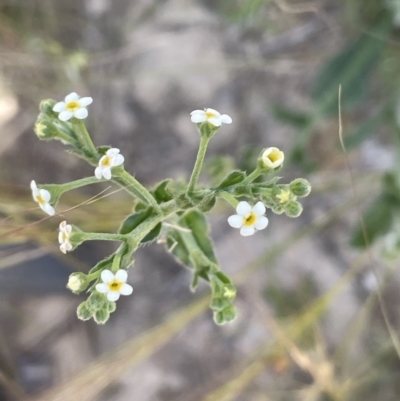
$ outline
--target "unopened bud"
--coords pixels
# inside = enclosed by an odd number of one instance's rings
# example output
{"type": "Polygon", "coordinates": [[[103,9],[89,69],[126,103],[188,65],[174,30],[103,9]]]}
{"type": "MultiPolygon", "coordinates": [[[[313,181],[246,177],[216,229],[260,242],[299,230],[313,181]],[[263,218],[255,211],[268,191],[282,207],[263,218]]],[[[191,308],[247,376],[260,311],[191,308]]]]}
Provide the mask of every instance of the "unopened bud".
{"type": "Polygon", "coordinates": [[[71,291],[75,293],[79,293],[87,288],[87,287],[89,283],[87,280],[87,276],[86,274],[77,272],[79,273],[74,273],[69,276],[69,280],[68,281],[67,286],[71,291]]]}
{"type": "Polygon", "coordinates": [[[289,202],[284,206],[284,210],[287,216],[290,217],[295,218],[299,216],[302,212],[303,208],[301,204],[298,202],[293,200],[289,202]]]}
{"type": "Polygon", "coordinates": [[[84,321],[89,320],[92,316],[92,311],[87,307],[86,302],[84,302],[80,304],[77,309],[77,315],[79,319],[84,321]]]}
{"type": "Polygon", "coordinates": [[[93,317],[97,324],[105,324],[108,320],[110,316],[110,312],[106,308],[96,311],[93,317]]]}
{"type": "Polygon", "coordinates": [[[305,179],[301,178],[298,178],[291,182],[289,185],[291,192],[296,196],[301,197],[305,197],[309,195],[311,191],[311,186],[309,182],[305,179]]]}

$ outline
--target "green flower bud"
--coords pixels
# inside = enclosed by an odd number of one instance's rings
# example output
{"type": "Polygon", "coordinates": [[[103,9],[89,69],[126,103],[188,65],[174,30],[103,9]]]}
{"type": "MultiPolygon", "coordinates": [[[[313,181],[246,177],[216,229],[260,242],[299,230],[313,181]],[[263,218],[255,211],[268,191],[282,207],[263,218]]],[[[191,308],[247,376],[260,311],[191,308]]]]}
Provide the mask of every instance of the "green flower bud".
{"type": "Polygon", "coordinates": [[[68,280],[67,287],[68,288],[74,293],[78,294],[87,288],[89,282],[87,279],[87,275],[83,273],[79,272],[70,275],[68,280]]]}
{"type": "Polygon", "coordinates": [[[230,305],[229,301],[226,300],[222,298],[216,297],[211,300],[210,307],[212,310],[216,312],[221,311],[230,305]]]}
{"type": "Polygon", "coordinates": [[[87,307],[93,312],[99,311],[99,310],[103,309],[106,304],[107,301],[105,295],[96,291],[94,291],[89,297],[86,302],[87,307]]]}
{"type": "Polygon", "coordinates": [[[213,317],[215,323],[219,325],[223,325],[225,323],[224,319],[224,315],[222,311],[218,311],[220,312],[214,312],[213,317]]]}
{"type": "Polygon", "coordinates": [[[226,308],[222,311],[223,313],[225,323],[233,321],[236,317],[236,312],[233,306],[230,306],[226,308]]]}
{"type": "Polygon", "coordinates": [[[290,217],[295,218],[299,216],[302,212],[303,208],[301,204],[298,202],[293,200],[289,202],[284,206],[284,210],[287,216],[290,217]]]}
{"type": "Polygon", "coordinates": [[[276,204],[280,205],[284,205],[288,203],[290,201],[295,199],[290,190],[289,186],[285,185],[278,185],[280,186],[275,186],[272,191],[272,196],[275,203],[276,204]]]}
{"type": "Polygon", "coordinates": [[[291,192],[296,196],[301,197],[305,197],[309,195],[311,191],[311,186],[309,182],[305,179],[301,178],[298,178],[291,182],[289,185],[291,192]]]}
{"type": "Polygon", "coordinates": [[[93,317],[97,324],[105,324],[108,320],[110,316],[110,313],[107,308],[103,308],[103,309],[96,311],[93,317]]]}
{"type": "Polygon", "coordinates": [[[109,313],[113,313],[116,309],[116,302],[108,301],[107,301],[107,311],[108,309],[109,313]]]}
{"type": "Polygon", "coordinates": [[[227,284],[223,289],[223,297],[226,299],[231,300],[235,298],[236,296],[236,289],[233,285],[227,284]]]}
{"type": "Polygon", "coordinates": [[[52,99],[46,99],[41,102],[39,107],[41,112],[50,117],[58,118],[58,114],[57,113],[53,111],[53,108],[56,103],[56,101],[52,99]]]}
{"type": "Polygon", "coordinates": [[[77,311],[77,315],[79,319],[84,321],[89,320],[92,316],[92,311],[87,307],[86,302],[83,302],[78,306],[77,311]]]}
{"type": "Polygon", "coordinates": [[[41,113],[35,125],[34,130],[39,139],[44,140],[49,140],[57,138],[59,133],[57,129],[54,125],[52,121],[52,120],[45,116],[41,113]]]}

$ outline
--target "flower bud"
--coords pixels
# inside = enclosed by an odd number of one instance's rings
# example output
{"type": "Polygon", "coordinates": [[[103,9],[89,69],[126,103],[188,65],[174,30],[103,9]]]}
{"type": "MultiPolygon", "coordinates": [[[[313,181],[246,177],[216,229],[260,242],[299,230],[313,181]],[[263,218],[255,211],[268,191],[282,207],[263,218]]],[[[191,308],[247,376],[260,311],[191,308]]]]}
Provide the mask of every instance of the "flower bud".
{"type": "Polygon", "coordinates": [[[296,196],[301,197],[305,197],[309,195],[311,191],[311,186],[309,182],[305,179],[301,178],[298,178],[291,182],[289,185],[291,192],[296,196]]]}
{"type": "Polygon", "coordinates": [[[224,316],[224,320],[226,323],[229,322],[233,321],[236,317],[236,312],[234,307],[233,306],[229,306],[222,311],[224,316]]]}
{"type": "Polygon", "coordinates": [[[87,280],[87,275],[83,273],[78,272],[70,275],[68,280],[67,287],[68,288],[73,292],[77,294],[81,292],[86,289],[89,283],[87,280]]]}
{"type": "Polygon", "coordinates": [[[116,303],[117,302],[107,301],[107,309],[109,313],[113,313],[116,309],[116,303]]]}
{"type": "Polygon", "coordinates": [[[260,168],[267,171],[270,170],[275,170],[282,166],[282,165],[284,161],[284,154],[282,151],[275,147],[272,147],[265,149],[258,160],[258,168],[260,168]]]}
{"type": "Polygon", "coordinates": [[[93,317],[97,324],[105,324],[108,320],[110,316],[110,312],[106,309],[108,308],[103,308],[103,309],[96,311],[93,317]]]}
{"type": "Polygon", "coordinates": [[[295,198],[292,194],[289,188],[289,186],[285,185],[278,185],[280,186],[275,186],[272,191],[272,196],[275,203],[279,205],[283,205],[287,204],[290,200],[295,200],[295,198]]]}
{"type": "Polygon", "coordinates": [[[302,212],[303,208],[302,205],[298,202],[294,200],[293,200],[289,202],[284,206],[284,210],[287,216],[290,217],[295,218],[299,216],[302,212]]]}
{"type": "Polygon", "coordinates": [[[41,113],[38,118],[34,127],[34,130],[39,139],[44,140],[49,140],[54,139],[58,137],[58,131],[56,127],[54,125],[51,119],[45,116],[41,113]]]}
{"type": "Polygon", "coordinates": [[[86,302],[87,307],[93,312],[95,312],[101,310],[105,306],[107,301],[105,295],[96,291],[94,291],[89,297],[86,302]]]}
{"type": "Polygon", "coordinates": [[[56,114],[53,110],[53,108],[56,103],[56,101],[52,99],[46,99],[41,102],[39,107],[41,112],[47,116],[50,117],[58,118],[57,113],[56,114]]]}
{"type": "Polygon", "coordinates": [[[86,302],[83,302],[78,306],[77,311],[77,315],[79,319],[84,321],[89,320],[92,316],[92,311],[87,307],[86,302]]]}

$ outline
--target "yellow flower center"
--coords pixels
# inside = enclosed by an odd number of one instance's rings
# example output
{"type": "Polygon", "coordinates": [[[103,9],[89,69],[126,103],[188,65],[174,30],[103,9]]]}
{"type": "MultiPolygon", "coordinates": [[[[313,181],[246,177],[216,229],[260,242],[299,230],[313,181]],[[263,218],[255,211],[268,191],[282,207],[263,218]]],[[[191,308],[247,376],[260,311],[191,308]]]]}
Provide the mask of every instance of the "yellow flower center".
{"type": "Polygon", "coordinates": [[[79,108],[80,107],[78,102],[76,101],[72,101],[68,103],[67,102],[66,107],[65,105],[67,111],[73,111],[79,108]]]}
{"type": "Polygon", "coordinates": [[[288,202],[290,199],[290,191],[288,190],[282,190],[280,194],[275,197],[279,199],[279,203],[283,204],[284,203],[288,202]]]}
{"type": "Polygon", "coordinates": [[[229,298],[227,299],[232,299],[235,295],[235,291],[229,288],[224,288],[224,297],[229,298]]]}
{"type": "Polygon", "coordinates": [[[214,118],[215,116],[216,115],[212,112],[209,111],[205,112],[205,114],[207,119],[214,118]]]}
{"type": "Polygon", "coordinates": [[[110,158],[107,156],[105,156],[101,159],[100,164],[102,167],[106,167],[110,165],[110,158]]]}
{"type": "Polygon", "coordinates": [[[109,291],[111,291],[115,292],[120,290],[123,284],[124,283],[119,281],[115,279],[107,283],[109,291]]]}
{"type": "Polygon", "coordinates": [[[63,231],[62,234],[62,242],[66,242],[68,241],[68,237],[66,233],[63,231]]]}
{"type": "Polygon", "coordinates": [[[41,205],[45,204],[46,203],[42,196],[39,193],[35,198],[37,202],[41,205]]]}
{"type": "Polygon", "coordinates": [[[250,213],[245,216],[244,215],[243,221],[243,225],[249,227],[249,226],[253,226],[256,221],[257,217],[254,213],[255,212],[250,212],[250,213]]]}
{"type": "Polygon", "coordinates": [[[279,149],[275,149],[267,156],[269,160],[273,163],[280,159],[281,159],[281,151],[277,150],[279,149]]]}

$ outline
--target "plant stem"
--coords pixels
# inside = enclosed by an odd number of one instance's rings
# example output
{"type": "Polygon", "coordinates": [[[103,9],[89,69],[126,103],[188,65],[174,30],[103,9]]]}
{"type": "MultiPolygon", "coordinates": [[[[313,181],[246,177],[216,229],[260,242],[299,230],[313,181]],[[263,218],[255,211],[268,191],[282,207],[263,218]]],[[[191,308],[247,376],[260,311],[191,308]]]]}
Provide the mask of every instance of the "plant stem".
{"type": "Polygon", "coordinates": [[[117,241],[126,241],[127,237],[126,235],[109,233],[79,233],[83,238],[84,236],[84,241],[93,240],[98,240],[117,241]]]}
{"type": "Polygon", "coordinates": [[[190,179],[187,190],[188,195],[189,194],[193,192],[201,171],[205,155],[210,138],[204,135],[201,138],[198,151],[196,160],[190,179]]]}
{"type": "Polygon", "coordinates": [[[97,156],[98,152],[92,141],[90,136],[83,121],[83,120],[74,119],[76,120],[72,122],[74,123],[73,124],[76,129],[78,135],[78,139],[80,139],[82,143],[83,146],[87,148],[93,155],[93,156],[97,156]]]}
{"type": "Polygon", "coordinates": [[[223,199],[229,203],[232,207],[236,208],[239,202],[234,196],[224,191],[220,191],[222,192],[218,192],[217,196],[223,199]]]}
{"type": "Polygon", "coordinates": [[[248,184],[252,182],[256,179],[261,175],[264,173],[257,168],[254,171],[248,175],[241,183],[241,185],[248,184]]]}
{"type": "Polygon", "coordinates": [[[81,187],[92,184],[104,181],[102,179],[100,180],[93,176],[92,176],[67,183],[59,185],[60,192],[61,194],[68,191],[81,187]]]}
{"type": "Polygon", "coordinates": [[[132,176],[124,170],[122,172],[118,172],[113,175],[112,180],[117,183],[122,187],[128,192],[143,201],[149,204],[158,208],[158,205],[156,201],[149,191],[143,186],[132,176]]]}

